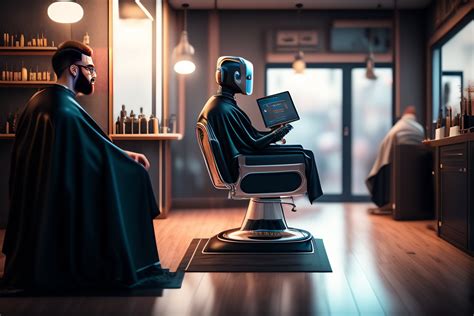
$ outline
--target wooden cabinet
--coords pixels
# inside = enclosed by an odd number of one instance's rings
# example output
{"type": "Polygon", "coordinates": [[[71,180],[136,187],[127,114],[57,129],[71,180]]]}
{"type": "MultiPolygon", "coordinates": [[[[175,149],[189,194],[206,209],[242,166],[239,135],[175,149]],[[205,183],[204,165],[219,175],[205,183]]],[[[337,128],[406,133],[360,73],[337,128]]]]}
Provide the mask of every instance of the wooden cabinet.
{"type": "Polygon", "coordinates": [[[468,166],[467,153],[467,148],[468,142],[464,143],[442,146],[439,149],[439,157],[440,163],[439,167],[440,179],[439,213],[438,224],[440,237],[441,236],[462,248],[468,248],[468,183],[467,170],[468,166]]]}
{"type": "Polygon", "coordinates": [[[430,145],[436,147],[435,165],[436,193],[436,211],[438,222],[438,235],[458,247],[473,255],[474,253],[474,140],[474,134],[467,134],[440,140],[427,142],[430,145]]]}

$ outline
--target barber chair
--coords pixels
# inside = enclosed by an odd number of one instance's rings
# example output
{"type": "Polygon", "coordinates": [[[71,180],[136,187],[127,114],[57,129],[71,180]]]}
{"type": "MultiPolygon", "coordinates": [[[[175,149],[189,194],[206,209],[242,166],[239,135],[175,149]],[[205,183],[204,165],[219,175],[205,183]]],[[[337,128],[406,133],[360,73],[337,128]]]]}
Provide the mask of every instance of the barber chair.
{"type": "Polygon", "coordinates": [[[430,219],[434,218],[434,185],[432,172],[433,162],[433,150],[429,146],[422,144],[420,140],[409,142],[402,135],[397,138],[393,145],[392,157],[393,165],[391,169],[391,197],[392,215],[395,220],[411,220],[430,219]]]}
{"type": "Polygon", "coordinates": [[[285,198],[292,200],[293,196],[306,194],[306,188],[305,163],[299,155],[242,155],[238,156],[239,173],[237,181],[233,182],[226,164],[219,142],[210,126],[205,122],[198,122],[196,128],[196,134],[203,157],[213,185],[218,189],[228,190],[230,199],[250,199],[246,214],[240,227],[224,231],[211,238],[204,249],[204,252],[233,253],[274,253],[313,252],[312,235],[304,230],[288,227],[283,212],[283,204],[287,204],[295,208],[294,202],[285,202],[285,198]]]}
{"type": "Polygon", "coordinates": [[[399,133],[392,144],[391,155],[391,163],[383,167],[380,172],[382,173],[378,182],[378,191],[384,193],[388,203],[378,208],[368,210],[373,214],[391,214],[395,220],[406,220],[429,219],[434,218],[433,205],[434,186],[433,183],[432,168],[433,152],[428,146],[422,144],[422,137],[408,133],[399,133]]]}

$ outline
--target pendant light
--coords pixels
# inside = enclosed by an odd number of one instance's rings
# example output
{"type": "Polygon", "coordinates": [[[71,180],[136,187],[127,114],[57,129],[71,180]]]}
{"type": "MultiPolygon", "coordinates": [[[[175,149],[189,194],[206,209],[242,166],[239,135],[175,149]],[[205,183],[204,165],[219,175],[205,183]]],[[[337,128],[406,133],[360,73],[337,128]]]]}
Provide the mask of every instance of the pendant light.
{"type": "Polygon", "coordinates": [[[48,8],[48,15],[50,19],[58,23],[75,23],[81,20],[83,16],[84,11],[81,5],[74,0],[57,0],[50,4],[48,8]]]}
{"type": "Polygon", "coordinates": [[[371,51],[366,59],[366,75],[365,73],[366,78],[370,80],[374,80],[377,79],[377,76],[376,76],[374,71],[375,67],[374,56],[372,52],[371,51]]]}
{"type": "Polygon", "coordinates": [[[368,40],[368,48],[369,52],[368,55],[366,59],[366,75],[365,73],[366,78],[370,80],[374,80],[378,78],[377,77],[374,72],[375,66],[374,55],[372,52],[372,33],[370,29],[367,29],[366,32],[368,40]]]}
{"type": "MultiPolygon", "coordinates": [[[[298,52],[295,56],[294,60],[292,64],[292,68],[293,68],[296,74],[303,74],[306,68],[306,63],[304,60],[304,55],[301,49],[300,50],[300,46],[299,31],[298,33],[298,39],[297,37],[298,45],[298,52]]],[[[301,11],[303,4],[299,3],[297,4],[296,4],[298,19],[298,25],[301,30],[301,25],[300,21],[301,11]]]]}
{"type": "Polygon", "coordinates": [[[293,68],[296,74],[303,74],[306,68],[306,64],[304,60],[304,55],[302,51],[300,50],[295,56],[295,58],[292,64],[292,68],[293,68]]]}
{"type": "Polygon", "coordinates": [[[182,6],[184,9],[184,27],[180,37],[180,41],[173,51],[174,67],[174,71],[180,74],[189,74],[194,72],[196,67],[193,61],[194,50],[193,46],[189,43],[187,29],[187,10],[190,4],[183,4],[182,6]]]}

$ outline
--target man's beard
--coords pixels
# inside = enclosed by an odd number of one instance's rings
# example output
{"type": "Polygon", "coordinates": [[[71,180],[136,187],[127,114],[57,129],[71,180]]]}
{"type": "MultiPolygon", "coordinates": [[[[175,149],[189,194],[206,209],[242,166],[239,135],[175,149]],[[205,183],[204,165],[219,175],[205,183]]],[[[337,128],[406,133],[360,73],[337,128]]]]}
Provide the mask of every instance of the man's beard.
{"type": "Polygon", "coordinates": [[[75,90],[85,95],[89,95],[93,93],[94,91],[94,84],[93,84],[86,77],[82,72],[83,71],[79,71],[79,76],[75,84],[75,90]]]}

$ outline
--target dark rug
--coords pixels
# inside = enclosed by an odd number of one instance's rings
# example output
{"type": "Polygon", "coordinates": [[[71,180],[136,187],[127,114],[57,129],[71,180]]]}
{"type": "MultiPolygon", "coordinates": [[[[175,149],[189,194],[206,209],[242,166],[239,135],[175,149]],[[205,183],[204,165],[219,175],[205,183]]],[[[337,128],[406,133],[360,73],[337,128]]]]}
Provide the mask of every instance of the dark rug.
{"type": "Polygon", "coordinates": [[[208,239],[193,239],[185,254],[178,269],[188,272],[332,272],[322,239],[316,239],[312,238],[314,253],[305,253],[277,254],[273,253],[261,254],[246,253],[242,254],[230,253],[202,253],[208,239]]]}
{"type": "Polygon", "coordinates": [[[33,297],[38,296],[61,297],[78,296],[91,297],[98,296],[96,297],[124,296],[151,296],[156,297],[162,295],[164,289],[180,289],[184,278],[184,271],[171,272],[167,269],[162,269],[163,273],[146,278],[131,287],[115,288],[95,288],[67,290],[30,290],[13,288],[4,286],[0,279],[0,297],[33,297]]]}

